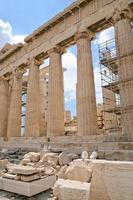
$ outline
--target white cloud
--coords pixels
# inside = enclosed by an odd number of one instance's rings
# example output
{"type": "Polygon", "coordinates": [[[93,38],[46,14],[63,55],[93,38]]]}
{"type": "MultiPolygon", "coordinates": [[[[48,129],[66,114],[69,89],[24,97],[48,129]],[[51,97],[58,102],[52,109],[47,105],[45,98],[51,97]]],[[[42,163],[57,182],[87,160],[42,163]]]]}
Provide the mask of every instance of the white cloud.
{"type": "MultiPolygon", "coordinates": [[[[64,70],[65,68],[64,75],[64,85],[65,101],[66,103],[76,99],[76,90],[77,74],[77,60],[75,55],[69,50],[67,50],[67,51],[64,55],[63,53],[62,59],[62,63],[64,70]]],[[[42,64],[41,68],[45,67],[49,65],[49,58],[45,60],[43,66],[42,64]]]]}
{"type": "Polygon", "coordinates": [[[101,43],[102,43],[111,39],[114,37],[114,27],[111,27],[105,30],[100,33],[98,39],[100,44],[101,43]]]}
{"type": "Polygon", "coordinates": [[[105,42],[111,39],[113,39],[114,35],[114,27],[109,27],[111,28],[105,29],[105,30],[98,33],[97,32],[96,39],[92,42],[95,44],[100,44],[105,42]]]}
{"type": "MultiPolygon", "coordinates": [[[[67,69],[68,70],[64,72],[64,79],[65,97],[65,101],[66,103],[72,100],[76,100],[76,92],[77,74],[77,59],[75,55],[70,51],[67,51],[67,53],[63,55],[63,67],[67,69]]],[[[99,67],[95,67],[94,69],[94,73],[95,83],[96,93],[97,103],[101,103],[102,101],[102,95],[101,80],[100,69],[99,67]]]]}
{"type": "Polygon", "coordinates": [[[6,22],[1,19],[0,20],[0,47],[3,47],[7,42],[12,44],[16,43],[15,44],[20,42],[24,42],[24,39],[25,35],[14,35],[12,31],[12,27],[10,23],[8,22],[6,22]]]}
{"type": "Polygon", "coordinates": [[[76,99],[76,90],[77,74],[76,76],[77,72],[77,60],[75,55],[69,50],[68,49],[67,53],[64,54],[62,58],[63,67],[67,70],[64,73],[64,81],[65,97],[65,102],[68,102],[74,99],[76,99]]]}
{"type": "Polygon", "coordinates": [[[12,44],[16,44],[22,42],[20,43],[24,43],[24,38],[27,36],[23,35],[13,35],[11,38],[11,42],[12,44]]]}

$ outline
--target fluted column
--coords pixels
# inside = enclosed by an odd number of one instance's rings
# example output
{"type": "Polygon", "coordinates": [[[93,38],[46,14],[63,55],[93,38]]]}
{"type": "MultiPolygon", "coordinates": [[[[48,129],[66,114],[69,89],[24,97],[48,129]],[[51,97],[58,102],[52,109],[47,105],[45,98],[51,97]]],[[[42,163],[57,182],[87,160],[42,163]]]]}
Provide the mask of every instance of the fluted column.
{"type": "Polygon", "coordinates": [[[39,67],[41,63],[37,60],[35,59],[31,59],[29,63],[30,67],[29,74],[27,90],[26,113],[26,119],[25,132],[25,136],[28,137],[35,137],[39,136],[40,132],[39,130],[40,116],[40,82],[39,73],[39,67]]]}
{"type": "Polygon", "coordinates": [[[128,10],[122,11],[120,11],[116,9],[114,15],[113,19],[114,21],[115,34],[117,51],[118,63],[118,70],[120,83],[120,87],[121,106],[122,122],[122,126],[123,134],[127,136],[127,138],[130,138],[131,134],[133,138],[133,33],[131,29],[131,19],[130,21],[131,14],[128,10]]]}
{"type": "Polygon", "coordinates": [[[47,130],[46,132],[47,127],[46,122],[46,109],[45,111],[46,107],[46,104],[47,98],[46,94],[47,88],[45,77],[45,75],[43,74],[41,74],[41,69],[40,71],[40,136],[46,136],[47,134],[47,130]]]}
{"type": "Polygon", "coordinates": [[[78,130],[78,135],[82,136],[93,135],[97,133],[97,118],[96,101],[95,92],[94,77],[92,61],[91,47],[91,43],[92,35],[91,33],[84,31],[86,32],[78,33],[76,34],[77,48],[77,97],[77,110],[78,130]]]}
{"type": "Polygon", "coordinates": [[[47,133],[48,137],[53,136],[60,136],[64,134],[64,97],[63,78],[63,71],[61,58],[62,50],[58,47],[56,47],[49,51],[50,60],[49,73],[49,79],[48,98],[48,114],[47,129],[47,133]]]}
{"type": "Polygon", "coordinates": [[[22,84],[22,72],[17,71],[13,73],[13,80],[11,89],[10,94],[10,103],[8,117],[8,122],[7,133],[7,137],[17,137],[21,136],[21,100],[22,84]]]}
{"type": "Polygon", "coordinates": [[[0,137],[6,137],[7,135],[7,128],[8,112],[8,107],[9,103],[8,105],[9,97],[9,85],[8,80],[7,80],[3,77],[1,77],[0,80],[0,137]]]}

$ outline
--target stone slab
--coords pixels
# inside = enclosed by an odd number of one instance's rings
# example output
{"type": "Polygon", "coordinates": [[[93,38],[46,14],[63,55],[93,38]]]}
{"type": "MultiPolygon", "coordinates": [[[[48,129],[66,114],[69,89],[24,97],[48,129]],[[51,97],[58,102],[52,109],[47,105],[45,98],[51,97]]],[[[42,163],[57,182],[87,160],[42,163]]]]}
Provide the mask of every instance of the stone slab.
{"type": "Polygon", "coordinates": [[[121,161],[111,161],[99,160],[95,160],[94,163],[93,173],[92,178],[90,192],[90,199],[88,200],[133,200],[133,162],[121,161]]]}
{"type": "Polygon", "coordinates": [[[29,175],[27,176],[23,175],[21,176],[21,180],[25,182],[30,182],[35,180],[40,179],[40,175],[38,174],[32,174],[34,175],[29,175]]]}
{"type": "Polygon", "coordinates": [[[37,170],[34,168],[30,166],[27,166],[18,165],[11,167],[11,168],[13,172],[13,174],[18,174],[27,175],[31,175],[37,173],[37,170]]]}
{"type": "Polygon", "coordinates": [[[90,185],[92,184],[85,182],[76,181],[60,179],[55,183],[55,186],[59,192],[59,200],[89,200],[90,185]]]}
{"type": "Polygon", "coordinates": [[[2,177],[4,178],[11,179],[15,179],[16,175],[5,173],[4,174],[2,177]]]}
{"type": "Polygon", "coordinates": [[[2,178],[0,178],[0,190],[2,190],[18,194],[30,197],[40,193],[49,189],[52,188],[56,180],[56,176],[54,175],[50,176],[49,176],[42,179],[31,182],[26,182],[18,181],[2,178]]]}
{"type": "Polygon", "coordinates": [[[6,165],[8,162],[8,160],[6,159],[2,160],[0,160],[0,169],[5,169],[6,165]]]}

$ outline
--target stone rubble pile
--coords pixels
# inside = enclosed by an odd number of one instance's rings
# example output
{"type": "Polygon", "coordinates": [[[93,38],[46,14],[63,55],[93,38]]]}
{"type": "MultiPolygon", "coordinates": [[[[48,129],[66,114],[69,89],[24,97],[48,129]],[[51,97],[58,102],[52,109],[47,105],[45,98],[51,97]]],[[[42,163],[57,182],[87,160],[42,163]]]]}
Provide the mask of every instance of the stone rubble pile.
{"type": "Polygon", "coordinates": [[[86,151],[82,152],[81,159],[74,159],[73,161],[66,165],[62,166],[58,174],[57,173],[58,179],[55,184],[53,189],[53,193],[56,199],[61,200],[89,200],[89,197],[91,182],[93,170],[93,160],[97,158],[97,152],[93,152],[90,157],[92,158],[90,159],[88,159],[88,154],[86,151]]]}
{"type": "MultiPolygon", "coordinates": [[[[58,153],[46,152],[48,151],[44,152],[36,153],[34,152],[30,152],[24,155],[22,160],[17,164],[11,163],[6,159],[0,160],[0,176],[6,179],[9,179],[17,181],[26,182],[32,182],[52,175],[56,175],[57,179],[57,181],[54,186],[53,191],[56,200],[57,199],[62,200],[66,200],[65,195],[66,197],[67,191],[69,194],[71,190],[72,193],[74,193],[74,198],[73,196],[72,200],[76,197],[75,196],[82,197],[83,200],[88,200],[87,198],[90,186],[93,169],[93,164],[92,160],[94,159],[97,157],[96,151],[91,154],[92,159],[88,159],[88,153],[83,151],[80,159],[79,155],[74,153],[69,153],[63,152],[59,154],[58,153]]],[[[72,196],[70,195],[68,194],[68,196],[72,196]]],[[[79,199],[81,198],[77,198],[77,200],[79,199]]]]}
{"type": "MultiPolygon", "coordinates": [[[[16,184],[24,184],[23,186],[27,184],[33,184],[31,187],[30,194],[33,196],[49,189],[53,187],[53,191],[51,200],[102,200],[104,199],[109,200],[121,200],[125,199],[132,200],[133,194],[132,186],[133,174],[133,163],[128,161],[117,161],[97,160],[98,155],[95,150],[89,157],[87,152],[83,151],[81,157],[77,154],[63,152],[59,154],[50,152],[42,152],[38,153],[32,152],[25,154],[19,164],[10,163],[7,159],[0,160],[0,179],[6,180],[5,183],[12,181],[16,184]],[[34,194],[32,187],[38,191],[34,194]],[[117,185],[121,185],[118,190],[117,185]],[[35,182],[40,181],[37,183],[35,187],[35,182]]],[[[18,193],[17,194],[25,195],[26,194],[18,193]]],[[[20,193],[21,191],[21,185],[20,187],[20,193]]],[[[10,191],[9,189],[4,191],[10,191]]],[[[11,187],[9,183],[9,187],[11,187]]],[[[28,190],[25,191],[28,192],[28,190]]]]}
{"type": "Polygon", "coordinates": [[[43,178],[50,175],[56,174],[56,165],[58,161],[55,155],[51,153],[52,154],[44,155],[41,159],[40,154],[41,153],[30,152],[26,154],[18,165],[17,164],[9,163],[7,159],[1,160],[0,161],[0,175],[3,177],[8,179],[12,179],[20,181],[28,182],[43,178]]]}
{"type": "Polygon", "coordinates": [[[9,162],[8,159],[4,159],[0,160],[0,176],[1,176],[8,179],[12,179],[20,181],[28,182],[43,178],[50,175],[57,174],[57,177],[62,171],[62,167],[69,164],[73,160],[78,158],[78,155],[73,153],[67,153],[63,152],[59,154],[58,153],[46,152],[42,153],[29,152],[23,156],[23,159],[17,164],[9,162]]]}

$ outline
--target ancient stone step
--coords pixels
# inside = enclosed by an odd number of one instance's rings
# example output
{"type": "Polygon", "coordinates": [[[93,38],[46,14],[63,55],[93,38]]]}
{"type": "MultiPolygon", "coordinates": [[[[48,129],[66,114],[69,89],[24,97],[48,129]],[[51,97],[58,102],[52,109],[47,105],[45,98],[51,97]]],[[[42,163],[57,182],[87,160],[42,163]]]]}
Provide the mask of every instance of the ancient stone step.
{"type": "Polygon", "coordinates": [[[118,145],[119,149],[128,150],[133,150],[133,142],[120,142],[122,143],[118,143],[118,145]]]}
{"type": "Polygon", "coordinates": [[[102,159],[111,160],[126,161],[133,161],[133,150],[110,150],[106,151],[102,150],[104,151],[98,151],[98,158],[102,159]]]}

